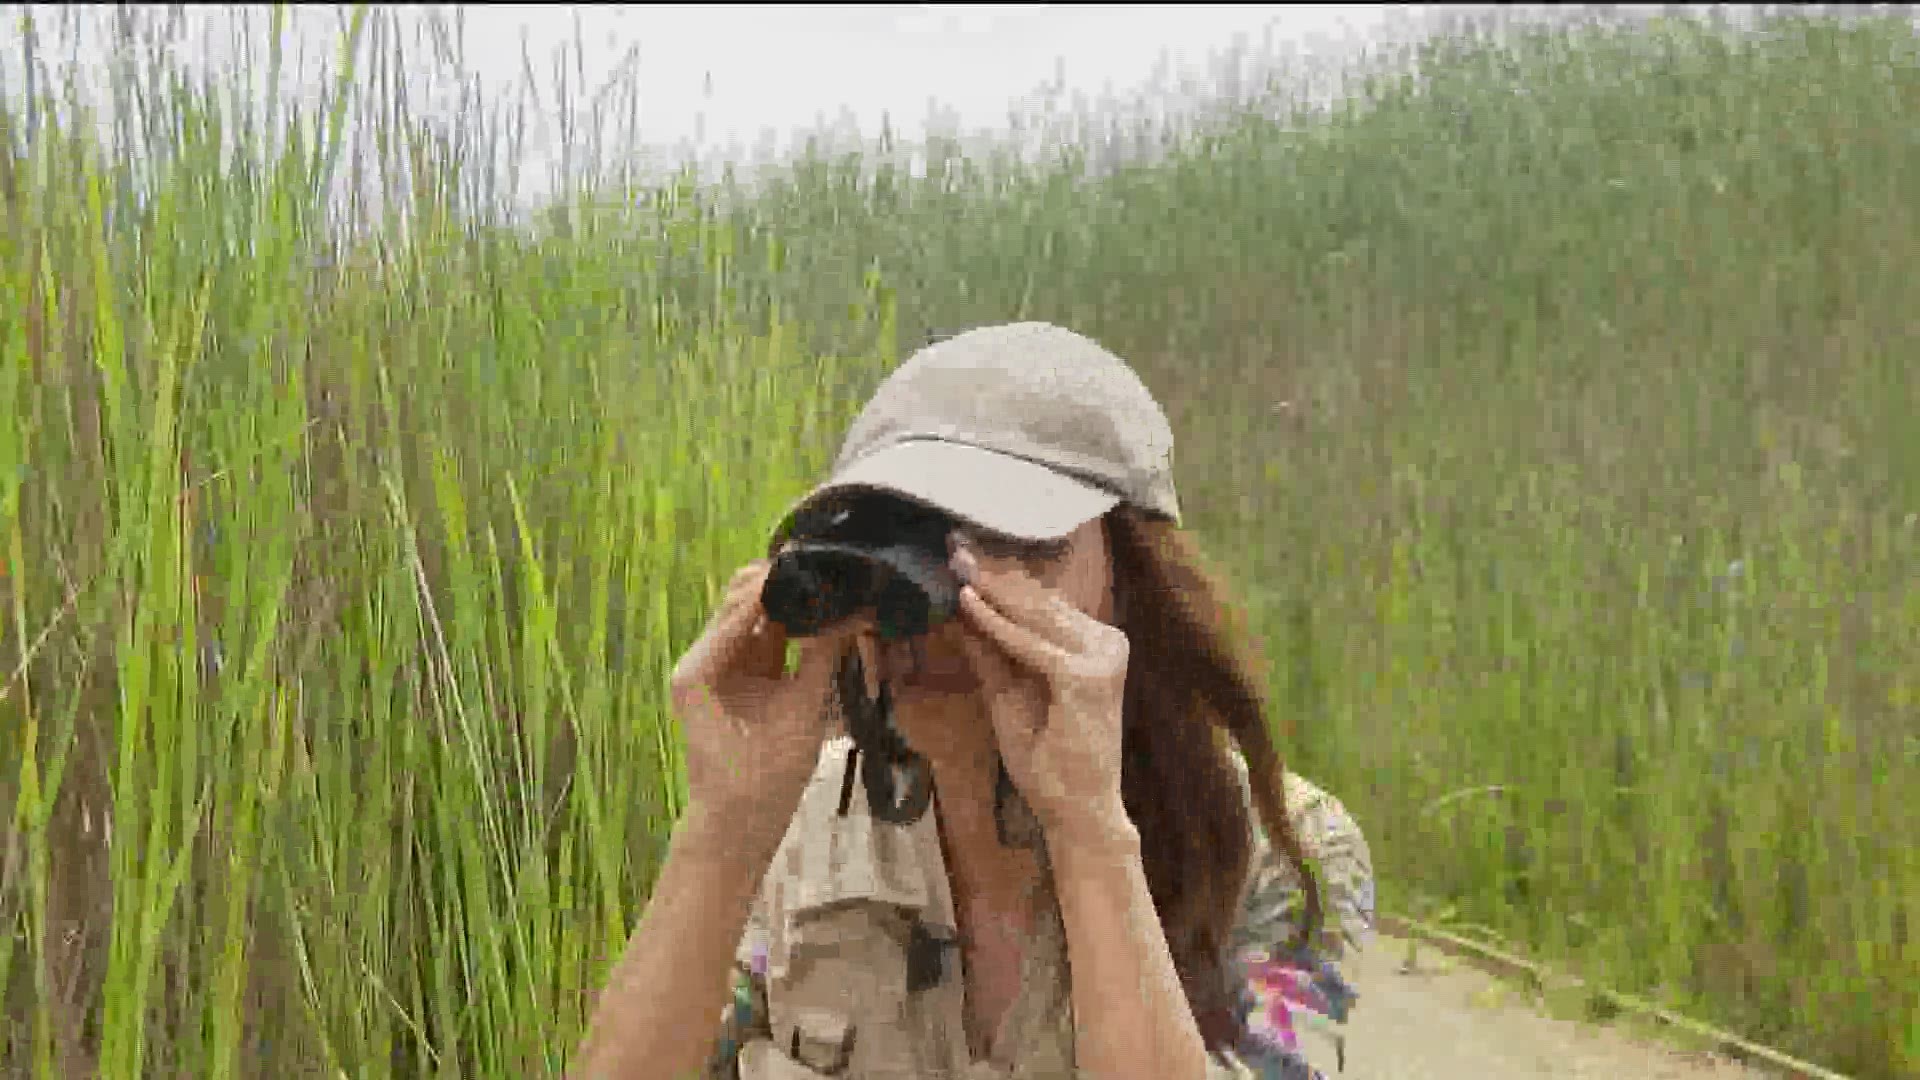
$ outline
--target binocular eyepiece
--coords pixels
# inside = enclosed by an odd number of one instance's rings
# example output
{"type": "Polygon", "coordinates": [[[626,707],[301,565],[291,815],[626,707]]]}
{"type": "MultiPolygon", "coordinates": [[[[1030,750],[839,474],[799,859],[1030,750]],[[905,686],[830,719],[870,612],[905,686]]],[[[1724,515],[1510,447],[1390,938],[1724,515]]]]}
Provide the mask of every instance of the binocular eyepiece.
{"type": "Polygon", "coordinates": [[[880,492],[859,492],[825,498],[798,513],[786,540],[776,553],[760,599],[769,619],[794,638],[815,636],[864,611],[873,613],[879,638],[888,642],[921,636],[951,618],[957,610],[960,583],[949,565],[948,537],[957,524],[949,515],[903,498],[880,492]]]}

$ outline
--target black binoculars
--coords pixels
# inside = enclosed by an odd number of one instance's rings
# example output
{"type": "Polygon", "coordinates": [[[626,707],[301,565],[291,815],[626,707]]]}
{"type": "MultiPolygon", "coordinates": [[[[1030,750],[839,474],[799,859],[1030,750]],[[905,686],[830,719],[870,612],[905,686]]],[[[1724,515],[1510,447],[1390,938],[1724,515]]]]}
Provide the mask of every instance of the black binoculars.
{"type": "Polygon", "coordinates": [[[760,599],[768,618],[795,639],[816,635],[863,611],[874,614],[877,635],[886,642],[921,636],[954,616],[961,584],[949,565],[948,538],[958,523],[947,514],[896,495],[877,491],[857,490],[825,496],[799,510],[776,553],[760,599]]]}

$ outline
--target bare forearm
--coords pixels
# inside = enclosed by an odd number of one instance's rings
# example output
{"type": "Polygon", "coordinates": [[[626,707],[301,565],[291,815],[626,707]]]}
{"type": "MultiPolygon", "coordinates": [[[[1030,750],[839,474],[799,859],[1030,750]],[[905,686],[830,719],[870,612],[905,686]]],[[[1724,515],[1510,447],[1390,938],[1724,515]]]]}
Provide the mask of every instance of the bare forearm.
{"type": "Polygon", "coordinates": [[[645,912],[603,991],[571,1075],[577,1080],[678,1080],[699,1075],[710,1055],[729,989],[735,949],[746,923],[754,894],[772,856],[771,847],[730,845],[718,829],[691,812],[677,829],[645,912]]]}
{"type": "Polygon", "coordinates": [[[1135,1077],[1202,1080],[1206,1073],[1206,1053],[1154,908],[1140,855],[1138,833],[1121,812],[1077,833],[1076,839],[1050,837],[1049,851],[1068,943],[1076,1033],[1076,1062],[1084,1075],[1106,1080],[1135,1077]]]}

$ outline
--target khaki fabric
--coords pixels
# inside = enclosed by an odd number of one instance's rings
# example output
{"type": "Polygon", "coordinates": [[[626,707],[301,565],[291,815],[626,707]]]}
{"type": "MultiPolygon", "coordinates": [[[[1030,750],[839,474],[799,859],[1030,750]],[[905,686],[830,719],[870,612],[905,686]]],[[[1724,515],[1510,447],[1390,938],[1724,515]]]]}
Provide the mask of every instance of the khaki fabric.
{"type": "MultiPolygon", "coordinates": [[[[765,877],[736,956],[738,997],[725,1018],[721,1044],[708,1075],[715,1080],[807,1080],[839,1076],[855,1080],[1031,1080],[1077,1076],[1064,928],[1049,889],[1035,897],[1042,912],[1024,960],[1021,989],[983,1061],[971,1058],[964,1030],[964,977],[958,948],[927,944],[954,938],[956,921],[937,829],[938,801],[917,823],[902,827],[872,820],[856,776],[845,816],[839,815],[849,738],[828,739],[793,822],[765,877]],[[917,991],[909,986],[916,953],[938,956],[939,974],[917,991]]],[[[1334,850],[1316,871],[1329,885],[1326,955],[1339,956],[1363,942],[1371,923],[1371,871],[1357,830],[1332,797],[1289,774],[1289,813],[1320,831],[1303,837],[1311,852],[1334,850]]],[[[1256,842],[1238,939],[1256,944],[1289,936],[1298,905],[1285,899],[1298,880],[1255,828],[1256,842]]],[[[1306,1058],[1331,1076],[1339,1047],[1323,1034],[1318,1045],[1302,1045],[1306,1058]]],[[[1211,1077],[1262,1075],[1228,1057],[1213,1064],[1211,1077]]]]}

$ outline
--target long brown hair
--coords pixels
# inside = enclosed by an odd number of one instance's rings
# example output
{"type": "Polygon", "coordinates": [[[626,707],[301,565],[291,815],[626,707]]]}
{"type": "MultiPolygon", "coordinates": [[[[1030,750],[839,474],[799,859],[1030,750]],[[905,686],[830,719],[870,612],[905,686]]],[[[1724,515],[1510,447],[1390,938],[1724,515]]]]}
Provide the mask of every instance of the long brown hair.
{"type": "Polygon", "coordinates": [[[1141,838],[1144,869],[1166,940],[1196,1020],[1210,1049],[1235,1044],[1241,1027],[1225,965],[1251,854],[1248,812],[1226,741],[1238,746],[1247,765],[1254,808],[1273,847],[1294,865],[1304,888],[1305,910],[1298,941],[1317,930],[1322,918],[1319,888],[1284,805],[1283,763],[1270,734],[1254,651],[1244,636],[1244,618],[1217,587],[1190,535],[1171,523],[1153,519],[1123,504],[1104,518],[1112,558],[1116,623],[1129,639],[1129,664],[1123,711],[1123,801],[1141,838]]]}
{"type": "MultiPolygon", "coordinates": [[[[1140,839],[1145,876],[1185,995],[1209,1050],[1237,1044],[1242,1026],[1226,964],[1252,850],[1248,810],[1229,752],[1229,739],[1246,761],[1254,808],[1270,842],[1295,868],[1304,887],[1305,909],[1296,944],[1315,932],[1323,920],[1318,885],[1284,805],[1283,765],[1268,728],[1261,684],[1239,609],[1227,602],[1187,532],[1122,504],[1102,519],[1112,559],[1115,622],[1130,642],[1122,724],[1122,797],[1140,839]]],[[[931,769],[890,724],[886,702],[867,702],[857,653],[850,651],[838,670],[834,707],[854,742],[841,792],[840,813],[846,813],[857,769],[874,815],[890,821],[913,821],[927,808],[931,769]]]]}

